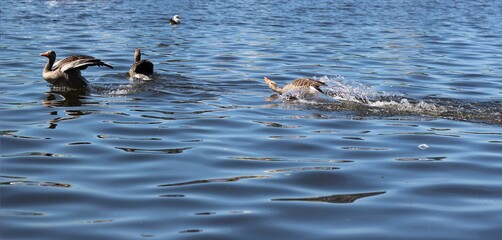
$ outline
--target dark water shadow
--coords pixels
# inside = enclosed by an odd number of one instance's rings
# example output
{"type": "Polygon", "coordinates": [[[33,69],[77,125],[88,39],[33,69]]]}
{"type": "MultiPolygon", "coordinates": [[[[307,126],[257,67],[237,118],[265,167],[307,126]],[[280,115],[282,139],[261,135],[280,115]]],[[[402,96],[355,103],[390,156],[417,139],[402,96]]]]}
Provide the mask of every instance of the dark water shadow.
{"type": "Polygon", "coordinates": [[[37,217],[44,216],[47,214],[39,212],[19,211],[15,211],[11,210],[11,211],[4,210],[0,210],[0,216],[5,217],[18,216],[37,217]]]}
{"type": "Polygon", "coordinates": [[[368,108],[360,110],[357,115],[369,117],[374,116],[392,117],[397,116],[412,116],[423,118],[436,118],[449,119],[459,121],[477,122],[498,125],[502,124],[502,101],[478,102],[467,101],[458,99],[444,98],[433,98],[415,99],[400,97],[386,97],[369,103],[368,108]]]}
{"type": "Polygon", "coordinates": [[[337,203],[352,203],[361,198],[369,197],[379,195],[386,193],[385,191],[381,191],[379,192],[355,193],[353,194],[341,194],[326,196],[317,197],[297,198],[284,198],[272,199],[272,201],[299,201],[316,202],[337,203]]]}
{"type": "Polygon", "coordinates": [[[236,182],[240,180],[247,179],[253,179],[268,178],[269,176],[262,175],[258,175],[256,176],[244,176],[225,178],[206,179],[183,182],[167,184],[162,184],[157,186],[160,187],[165,187],[180,186],[198,184],[211,183],[232,182],[236,182]]]}
{"type": "Polygon", "coordinates": [[[272,170],[268,170],[267,172],[272,173],[282,173],[295,172],[314,171],[324,171],[337,170],[341,168],[337,167],[297,167],[295,168],[277,169],[272,170]]]}
{"type": "Polygon", "coordinates": [[[65,188],[69,188],[72,186],[71,185],[66,183],[52,182],[39,181],[21,180],[13,180],[15,181],[10,181],[0,182],[0,185],[17,186],[33,186],[50,187],[65,188]]]}
{"type": "Polygon", "coordinates": [[[117,149],[124,150],[122,151],[133,153],[143,153],[156,154],[154,153],[161,154],[177,154],[182,153],[187,150],[192,149],[192,147],[176,148],[156,149],[146,149],[134,148],[118,147],[114,147],[117,149]]]}
{"type": "Polygon", "coordinates": [[[411,161],[442,161],[446,159],[448,157],[403,157],[399,158],[395,158],[396,161],[410,162],[411,161]]]}

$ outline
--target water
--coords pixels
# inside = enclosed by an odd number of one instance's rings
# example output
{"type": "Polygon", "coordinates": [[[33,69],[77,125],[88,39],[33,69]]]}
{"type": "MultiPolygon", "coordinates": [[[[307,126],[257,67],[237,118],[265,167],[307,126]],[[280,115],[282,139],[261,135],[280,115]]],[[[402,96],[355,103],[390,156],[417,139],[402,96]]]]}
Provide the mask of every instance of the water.
{"type": "Polygon", "coordinates": [[[494,239],[502,234],[502,130],[501,126],[502,54],[501,1],[151,1],[5,1],[1,3],[0,52],[1,163],[0,168],[0,239],[417,239],[494,239]],[[54,49],[60,58],[75,54],[88,54],[102,59],[116,68],[89,68],[82,73],[92,84],[93,90],[87,95],[53,89],[41,78],[41,71],[47,60],[37,54],[54,49]],[[314,77],[327,83],[331,96],[306,97],[296,92],[296,100],[275,95],[263,82],[265,75],[282,86],[297,77],[314,77]],[[129,81],[127,75],[136,47],[141,47],[144,57],[154,61],[156,73],[149,82],[129,81]],[[175,13],[182,17],[182,25],[171,26],[166,22],[175,13]]]}

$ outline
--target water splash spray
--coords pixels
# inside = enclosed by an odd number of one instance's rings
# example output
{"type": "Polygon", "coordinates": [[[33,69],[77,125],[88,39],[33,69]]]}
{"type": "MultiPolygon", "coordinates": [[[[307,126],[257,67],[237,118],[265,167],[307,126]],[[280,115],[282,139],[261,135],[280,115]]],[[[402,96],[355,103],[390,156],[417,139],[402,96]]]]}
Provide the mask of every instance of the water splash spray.
{"type": "Polygon", "coordinates": [[[502,124],[502,101],[482,102],[466,102],[462,100],[438,98],[422,99],[416,99],[410,98],[398,93],[394,94],[382,93],[377,92],[369,86],[358,82],[348,81],[342,76],[337,76],[332,78],[324,76],[313,78],[328,84],[321,89],[327,94],[325,95],[320,94],[314,95],[302,91],[289,92],[280,98],[284,100],[289,100],[293,99],[301,103],[322,106],[325,110],[338,111],[355,111],[364,116],[403,116],[408,115],[412,116],[437,117],[460,120],[474,121],[482,121],[497,124],[502,124]]]}

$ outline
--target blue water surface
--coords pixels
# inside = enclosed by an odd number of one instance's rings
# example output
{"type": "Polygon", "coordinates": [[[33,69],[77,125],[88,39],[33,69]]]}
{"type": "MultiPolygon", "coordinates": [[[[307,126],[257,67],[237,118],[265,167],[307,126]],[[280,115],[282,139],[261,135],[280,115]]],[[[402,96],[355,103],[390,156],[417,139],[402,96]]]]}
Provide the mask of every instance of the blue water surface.
{"type": "Polygon", "coordinates": [[[4,0],[0,6],[0,239],[359,239],[497,239],[502,233],[502,27],[502,2],[485,0],[407,1],[396,0],[290,1],[71,1],[22,1],[4,0]],[[52,88],[41,76],[47,59],[38,55],[50,49],[56,51],[59,59],[76,54],[92,55],[112,65],[113,69],[91,67],[82,72],[93,88],[87,93],[52,88]],[[330,96],[306,96],[297,92],[281,97],[267,87],[262,77],[269,77],[281,86],[298,77],[315,78],[328,84],[324,89],[330,96]],[[150,81],[136,81],[128,76],[135,48],[142,48],[143,56],[155,63],[155,73],[150,81]],[[182,17],[181,25],[169,25],[168,20],[176,13],[182,17]]]}

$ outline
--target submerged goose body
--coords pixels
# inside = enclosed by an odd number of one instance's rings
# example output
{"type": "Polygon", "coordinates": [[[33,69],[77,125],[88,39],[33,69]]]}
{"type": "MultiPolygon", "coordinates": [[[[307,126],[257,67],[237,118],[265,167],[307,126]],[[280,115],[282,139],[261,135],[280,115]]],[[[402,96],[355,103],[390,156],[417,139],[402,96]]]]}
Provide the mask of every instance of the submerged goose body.
{"type": "Polygon", "coordinates": [[[271,80],[266,77],[264,77],[264,81],[268,84],[269,88],[276,92],[280,94],[282,94],[286,93],[290,91],[304,91],[306,92],[315,94],[320,93],[325,93],[321,90],[321,86],[326,86],[326,84],[320,81],[308,78],[301,78],[294,80],[290,83],[281,88],[275,82],[271,80]]]}
{"type": "Polygon", "coordinates": [[[134,57],[135,61],[131,67],[129,71],[130,77],[143,79],[144,80],[148,80],[150,75],[152,75],[154,70],[154,66],[152,62],[148,60],[141,60],[141,52],[139,48],[136,48],[134,57]]]}
{"type": "Polygon", "coordinates": [[[62,87],[66,87],[78,89],[83,89],[88,88],[89,84],[85,78],[81,74],[81,70],[85,70],[88,66],[105,66],[110,68],[114,68],[112,66],[97,59],[91,56],[81,55],[77,55],[68,57],[63,59],[56,62],[56,55],[55,51],[50,50],[39,55],[49,58],[46,65],[43,70],[42,76],[47,82],[55,86],[62,87]]]}

